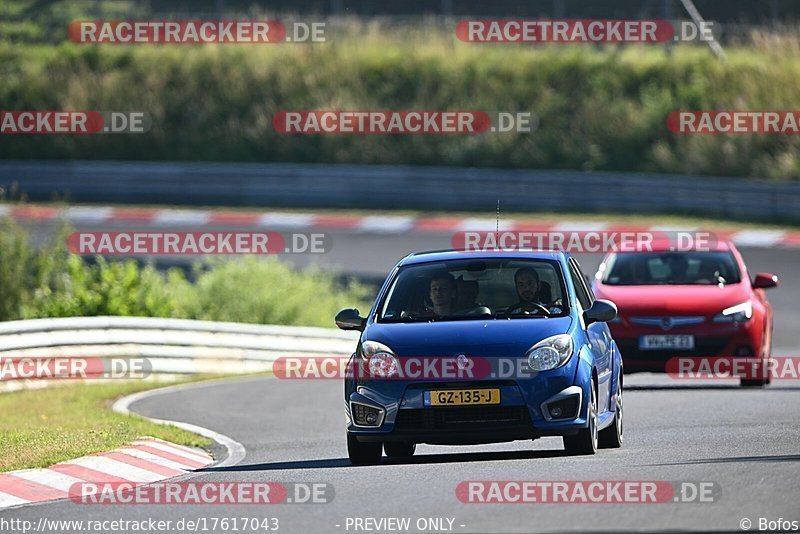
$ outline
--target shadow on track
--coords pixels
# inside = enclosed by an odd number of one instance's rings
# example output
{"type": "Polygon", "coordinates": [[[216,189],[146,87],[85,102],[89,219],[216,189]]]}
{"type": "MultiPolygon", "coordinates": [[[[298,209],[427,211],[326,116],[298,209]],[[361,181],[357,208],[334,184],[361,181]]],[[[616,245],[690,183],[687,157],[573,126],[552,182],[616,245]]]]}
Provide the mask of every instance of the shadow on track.
{"type": "MultiPolygon", "coordinates": [[[[532,451],[520,451],[464,453],[433,454],[416,456],[409,458],[393,458],[383,457],[380,466],[399,465],[418,465],[446,463],[480,462],[506,460],[522,460],[565,457],[569,455],[563,450],[534,450],[532,451]]],[[[332,458],[328,459],[306,460],[251,464],[242,464],[226,467],[212,467],[195,470],[197,472],[231,472],[318,469],[328,469],[348,467],[353,467],[348,458],[332,458]]]]}
{"type": "Polygon", "coordinates": [[[680,462],[670,463],[647,464],[636,466],[639,467],[664,466],[672,466],[702,464],[729,463],[764,462],[800,462],[800,455],[775,455],[773,456],[747,456],[739,457],[717,458],[690,460],[680,462]]]}

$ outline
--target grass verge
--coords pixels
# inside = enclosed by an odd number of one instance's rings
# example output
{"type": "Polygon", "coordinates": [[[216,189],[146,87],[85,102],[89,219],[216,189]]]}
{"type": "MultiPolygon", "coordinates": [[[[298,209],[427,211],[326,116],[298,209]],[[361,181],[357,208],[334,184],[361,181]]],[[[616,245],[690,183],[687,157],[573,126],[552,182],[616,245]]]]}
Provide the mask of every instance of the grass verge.
{"type": "Polygon", "coordinates": [[[137,381],[95,384],[84,383],[64,385],[34,390],[24,390],[0,394],[0,461],[0,471],[47,467],[56,463],[86,455],[110,450],[121,446],[141,436],[152,436],[183,445],[200,447],[211,444],[211,440],[172,426],[158,425],[139,417],[117,414],[110,409],[114,401],[122,396],[157,387],[212,378],[208,376],[195,376],[188,379],[157,383],[137,381]]]}

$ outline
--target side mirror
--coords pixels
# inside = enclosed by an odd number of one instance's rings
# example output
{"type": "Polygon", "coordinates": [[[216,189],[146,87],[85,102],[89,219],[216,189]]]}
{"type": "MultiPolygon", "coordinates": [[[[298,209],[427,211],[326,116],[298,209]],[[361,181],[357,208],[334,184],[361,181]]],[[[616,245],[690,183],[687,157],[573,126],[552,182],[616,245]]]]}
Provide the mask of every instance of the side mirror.
{"type": "Polygon", "coordinates": [[[587,326],[595,322],[607,322],[613,320],[617,315],[618,311],[616,305],[612,302],[607,300],[599,299],[594,301],[589,310],[584,311],[583,317],[587,326]]]}
{"type": "Polygon", "coordinates": [[[356,309],[343,309],[336,315],[335,320],[337,327],[343,330],[354,330],[363,331],[366,323],[366,319],[361,317],[359,311],[356,309]]]}
{"type": "Polygon", "coordinates": [[[765,289],[772,288],[778,286],[779,282],[777,275],[770,273],[758,273],[755,278],[753,282],[752,287],[758,289],[765,289]]]}

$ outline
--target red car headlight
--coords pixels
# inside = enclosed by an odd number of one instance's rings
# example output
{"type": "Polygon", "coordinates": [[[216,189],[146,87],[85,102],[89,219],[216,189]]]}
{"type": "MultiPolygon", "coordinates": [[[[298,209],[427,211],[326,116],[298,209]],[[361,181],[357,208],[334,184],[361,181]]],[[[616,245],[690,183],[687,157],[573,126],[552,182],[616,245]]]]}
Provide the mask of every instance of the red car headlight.
{"type": "Polygon", "coordinates": [[[727,308],[718,314],[714,316],[713,321],[716,323],[740,323],[745,322],[752,318],[753,309],[751,300],[743,303],[727,308]]]}

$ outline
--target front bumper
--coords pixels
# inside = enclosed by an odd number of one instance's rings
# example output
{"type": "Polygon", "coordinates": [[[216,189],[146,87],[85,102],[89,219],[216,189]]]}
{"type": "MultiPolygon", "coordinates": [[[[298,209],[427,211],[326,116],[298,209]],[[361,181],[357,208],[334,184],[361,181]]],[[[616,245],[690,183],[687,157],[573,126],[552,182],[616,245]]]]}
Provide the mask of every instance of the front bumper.
{"type": "Polygon", "coordinates": [[[347,431],[362,441],[397,441],[434,444],[469,444],[492,443],[552,436],[573,435],[587,426],[586,414],[590,396],[591,368],[577,357],[578,362],[553,370],[511,380],[491,380],[444,382],[418,382],[383,380],[352,381],[346,395],[347,431]],[[500,404],[460,406],[424,406],[424,392],[429,390],[495,388],[500,389],[500,404]],[[356,424],[353,418],[353,403],[371,406],[381,411],[380,423],[372,427],[356,424]],[[550,412],[551,402],[562,408],[558,418],[550,412]]]}
{"type": "Polygon", "coordinates": [[[633,328],[620,325],[611,325],[614,338],[625,361],[625,373],[642,372],[666,372],[666,364],[671,358],[761,357],[763,350],[763,332],[757,321],[752,320],[746,323],[705,325],[701,328],[677,328],[667,331],[654,328],[633,328]],[[639,338],[644,335],[666,335],[694,335],[694,350],[639,350],[639,338]]]}

